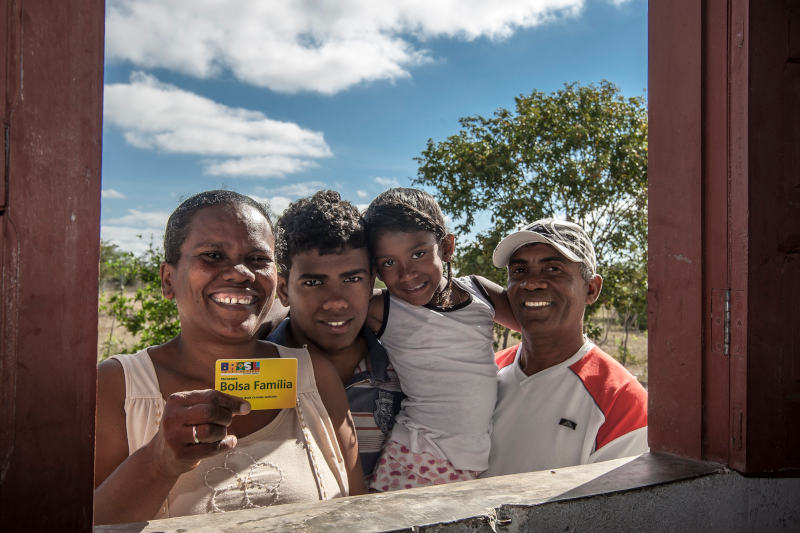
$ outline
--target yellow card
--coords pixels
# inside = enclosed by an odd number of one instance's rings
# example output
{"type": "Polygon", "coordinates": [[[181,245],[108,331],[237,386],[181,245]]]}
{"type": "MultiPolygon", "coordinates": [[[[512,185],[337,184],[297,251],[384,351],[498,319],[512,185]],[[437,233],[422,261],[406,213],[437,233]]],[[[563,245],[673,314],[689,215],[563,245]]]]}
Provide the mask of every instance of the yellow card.
{"type": "Polygon", "coordinates": [[[225,393],[245,399],[251,404],[253,410],[287,408],[292,408],[296,407],[297,381],[297,359],[287,358],[266,358],[264,359],[223,359],[217,360],[215,370],[215,389],[225,393]]]}

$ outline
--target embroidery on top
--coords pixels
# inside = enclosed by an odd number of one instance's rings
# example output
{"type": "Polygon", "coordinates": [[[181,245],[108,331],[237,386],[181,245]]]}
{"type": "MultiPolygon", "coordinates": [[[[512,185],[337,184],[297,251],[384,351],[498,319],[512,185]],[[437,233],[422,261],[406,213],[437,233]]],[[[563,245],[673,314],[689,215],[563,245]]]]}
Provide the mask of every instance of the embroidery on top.
{"type": "Polygon", "coordinates": [[[204,484],[213,491],[208,503],[208,512],[223,512],[272,505],[278,503],[280,486],[284,478],[281,469],[269,461],[256,461],[252,456],[244,452],[232,451],[226,455],[222,466],[213,467],[207,471],[204,477],[204,484]]]}

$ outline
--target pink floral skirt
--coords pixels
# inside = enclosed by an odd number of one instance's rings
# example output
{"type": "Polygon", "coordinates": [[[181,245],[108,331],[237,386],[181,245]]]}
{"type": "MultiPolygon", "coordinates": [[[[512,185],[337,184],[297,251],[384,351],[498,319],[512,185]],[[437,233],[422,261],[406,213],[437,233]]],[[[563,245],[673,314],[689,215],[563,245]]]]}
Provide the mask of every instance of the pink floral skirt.
{"type": "Polygon", "coordinates": [[[438,458],[426,452],[414,453],[409,448],[394,441],[389,441],[384,449],[370,483],[370,488],[374,491],[388,491],[413,488],[476,479],[480,472],[456,469],[448,460],[438,458]]]}

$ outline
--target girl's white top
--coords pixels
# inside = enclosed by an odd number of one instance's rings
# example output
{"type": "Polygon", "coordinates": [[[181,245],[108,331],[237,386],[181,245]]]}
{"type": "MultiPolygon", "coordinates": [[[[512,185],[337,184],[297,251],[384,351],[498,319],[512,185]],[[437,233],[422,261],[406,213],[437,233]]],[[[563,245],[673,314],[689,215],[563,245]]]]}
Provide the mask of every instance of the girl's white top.
{"type": "Polygon", "coordinates": [[[487,468],[490,443],[491,420],[497,397],[497,368],[494,361],[493,336],[494,307],[473,276],[452,279],[454,283],[469,293],[468,302],[446,310],[434,307],[412,305],[391,295],[384,316],[384,324],[379,336],[399,377],[402,389],[406,396],[390,438],[416,453],[426,452],[447,460],[459,470],[483,471],[487,468]]]}

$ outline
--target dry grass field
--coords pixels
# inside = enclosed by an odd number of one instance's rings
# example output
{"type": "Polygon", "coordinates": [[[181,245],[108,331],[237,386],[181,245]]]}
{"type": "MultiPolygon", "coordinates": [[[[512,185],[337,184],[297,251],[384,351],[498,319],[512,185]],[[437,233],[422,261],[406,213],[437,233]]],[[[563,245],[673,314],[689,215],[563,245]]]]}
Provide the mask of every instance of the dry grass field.
{"type": "MultiPolygon", "coordinates": [[[[113,355],[123,353],[130,353],[132,347],[138,340],[112,317],[102,311],[98,311],[98,361],[113,355]]],[[[99,296],[101,303],[108,293],[102,287],[99,296]]],[[[125,296],[132,297],[135,293],[135,289],[125,289],[125,296]]]]}
{"type": "MultiPolygon", "coordinates": [[[[111,317],[100,311],[98,327],[98,360],[103,359],[111,355],[131,352],[131,347],[136,343],[137,339],[111,317]]],[[[628,347],[630,355],[625,367],[647,388],[647,332],[636,331],[629,334],[628,347]]],[[[602,326],[608,330],[608,335],[603,339],[599,339],[598,345],[605,351],[619,360],[620,346],[624,333],[621,327],[613,323],[611,316],[607,314],[603,316],[602,311],[598,317],[602,326]]],[[[509,337],[509,346],[519,341],[509,337]]],[[[134,294],[134,290],[128,290],[125,295],[131,296],[134,294]]]]}
{"type": "MultiPolygon", "coordinates": [[[[627,347],[629,354],[625,366],[640,382],[646,389],[648,378],[647,362],[648,342],[647,331],[634,330],[629,332],[628,336],[627,347]]],[[[624,337],[624,329],[615,322],[613,312],[602,309],[592,318],[602,326],[604,332],[600,339],[594,339],[595,343],[603,350],[621,362],[621,347],[624,337]]],[[[519,338],[509,337],[507,345],[511,346],[519,342],[519,338]]]]}

